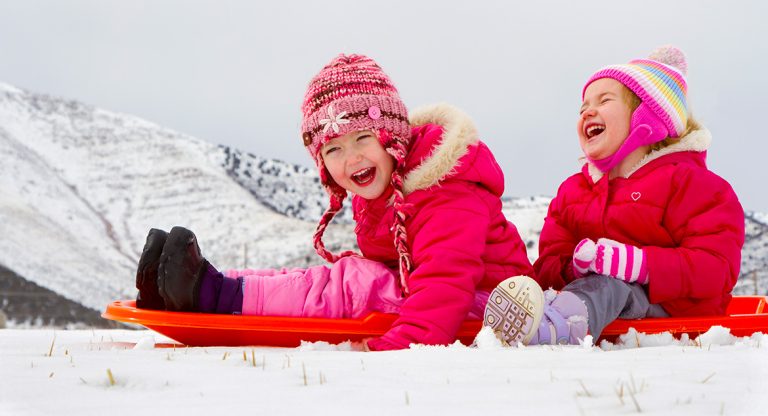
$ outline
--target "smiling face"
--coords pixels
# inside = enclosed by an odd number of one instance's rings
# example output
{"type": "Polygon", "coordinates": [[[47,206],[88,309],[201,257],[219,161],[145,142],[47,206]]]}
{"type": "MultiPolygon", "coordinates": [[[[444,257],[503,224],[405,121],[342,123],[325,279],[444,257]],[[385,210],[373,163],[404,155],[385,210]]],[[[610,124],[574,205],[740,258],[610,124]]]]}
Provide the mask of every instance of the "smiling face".
{"type": "Polygon", "coordinates": [[[602,78],[591,83],[585,91],[583,104],[580,111],[580,116],[577,123],[577,127],[580,144],[586,156],[593,160],[599,160],[613,155],[621,146],[629,134],[632,110],[626,98],[630,91],[619,82],[610,78],[602,78]]]}
{"type": "Polygon", "coordinates": [[[369,130],[351,132],[331,140],[324,145],[320,150],[326,168],[335,182],[346,190],[366,199],[374,199],[380,196],[389,186],[395,163],[394,158],[388,154],[375,134],[369,130]]]}

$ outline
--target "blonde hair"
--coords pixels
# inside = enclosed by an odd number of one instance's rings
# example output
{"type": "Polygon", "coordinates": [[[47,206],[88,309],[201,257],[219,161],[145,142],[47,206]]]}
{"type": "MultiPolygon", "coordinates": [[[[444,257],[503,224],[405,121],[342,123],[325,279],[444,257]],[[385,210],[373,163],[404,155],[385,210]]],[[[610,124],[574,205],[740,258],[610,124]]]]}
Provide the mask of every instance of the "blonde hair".
{"type": "Polygon", "coordinates": [[[642,102],[638,96],[632,91],[628,88],[625,85],[621,84],[622,92],[622,97],[630,109],[630,113],[634,112],[639,106],[642,102]]]}
{"type": "MultiPolygon", "coordinates": [[[[678,137],[668,137],[663,140],[651,145],[650,151],[657,151],[677,143],[684,137],[693,131],[701,128],[701,126],[689,113],[685,131],[678,137]]],[[[636,94],[628,88],[622,84],[622,97],[632,113],[637,109],[642,102],[636,94]]]]}

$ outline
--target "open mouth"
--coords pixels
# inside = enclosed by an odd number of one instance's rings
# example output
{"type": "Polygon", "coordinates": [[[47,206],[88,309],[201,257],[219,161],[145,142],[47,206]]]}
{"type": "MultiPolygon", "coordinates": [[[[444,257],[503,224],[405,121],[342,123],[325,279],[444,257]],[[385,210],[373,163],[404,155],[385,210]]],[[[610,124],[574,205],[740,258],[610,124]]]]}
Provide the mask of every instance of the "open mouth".
{"type": "Polygon", "coordinates": [[[375,177],[376,167],[368,167],[370,168],[365,168],[358,171],[352,174],[351,178],[353,182],[360,186],[365,186],[371,183],[375,177]]]}
{"type": "Polygon", "coordinates": [[[584,132],[585,136],[589,139],[590,139],[604,132],[605,130],[605,125],[599,124],[589,124],[585,127],[584,132]]]}

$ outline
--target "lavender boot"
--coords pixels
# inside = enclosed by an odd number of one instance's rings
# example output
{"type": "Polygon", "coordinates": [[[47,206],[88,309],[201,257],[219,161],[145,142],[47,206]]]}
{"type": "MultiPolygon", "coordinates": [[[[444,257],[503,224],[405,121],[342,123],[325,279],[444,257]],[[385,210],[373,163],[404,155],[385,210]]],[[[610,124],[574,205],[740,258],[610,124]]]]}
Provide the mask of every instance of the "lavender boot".
{"type": "Polygon", "coordinates": [[[535,334],[542,319],[545,302],[543,292],[536,281],[526,276],[516,276],[507,279],[498,284],[496,288],[490,293],[484,314],[484,325],[491,327],[498,338],[506,345],[514,346],[520,343],[527,345],[535,334]]]}
{"type": "Polygon", "coordinates": [[[588,312],[585,304],[577,295],[567,291],[557,292],[553,290],[548,290],[545,296],[547,300],[544,308],[544,315],[536,332],[530,341],[530,345],[556,344],[565,345],[577,345],[586,337],[588,329],[588,312]]]}

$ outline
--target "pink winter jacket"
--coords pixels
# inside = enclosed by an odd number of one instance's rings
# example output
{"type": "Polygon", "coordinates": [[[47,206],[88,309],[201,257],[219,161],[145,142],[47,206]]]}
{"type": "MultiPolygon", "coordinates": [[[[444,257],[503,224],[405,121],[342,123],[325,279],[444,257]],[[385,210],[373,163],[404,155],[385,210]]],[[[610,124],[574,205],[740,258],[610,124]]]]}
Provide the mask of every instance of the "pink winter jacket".
{"type": "Polygon", "coordinates": [[[711,136],[707,130],[696,130],[676,144],[648,154],[628,176],[609,180],[590,164],[585,164],[581,172],[564,181],[550,205],[540,239],[538,259],[534,265],[539,283],[544,287],[559,289],[574,279],[571,263],[574,246],[584,238],[597,239],[603,237],[640,247],[646,253],[650,279],[648,290],[651,303],[659,304],[672,316],[685,316],[723,314],[731,298],[731,292],[739,274],[742,246],[744,242],[744,212],[731,186],[706,168],[705,159],[711,136]]]}
{"type": "MultiPolygon", "coordinates": [[[[371,350],[384,350],[406,348],[412,343],[435,344],[451,344],[474,301],[476,290],[489,291],[507,277],[523,274],[532,275],[533,270],[526,254],[526,249],[516,229],[502,214],[500,198],[504,189],[503,173],[487,146],[479,141],[472,121],[460,111],[447,105],[439,105],[412,112],[410,119],[412,127],[412,147],[407,158],[404,185],[405,202],[410,205],[406,225],[409,246],[412,254],[413,266],[408,283],[410,294],[403,302],[398,318],[384,336],[367,341],[371,350]]],[[[368,200],[358,197],[353,198],[353,209],[357,224],[356,231],[359,247],[366,258],[382,262],[396,269],[398,258],[391,229],[394,222],[394,210],[389,202],[391,192],[375,200],[368,200]]]]}

